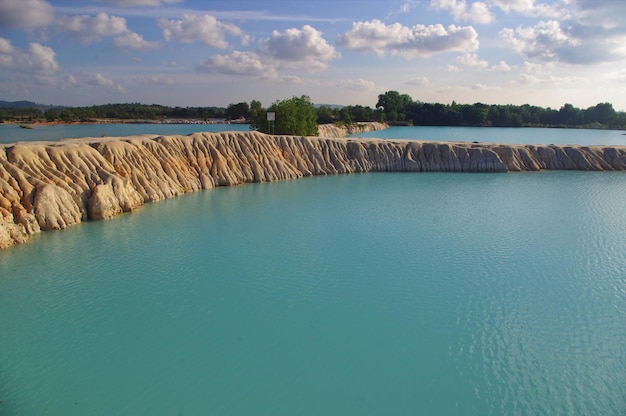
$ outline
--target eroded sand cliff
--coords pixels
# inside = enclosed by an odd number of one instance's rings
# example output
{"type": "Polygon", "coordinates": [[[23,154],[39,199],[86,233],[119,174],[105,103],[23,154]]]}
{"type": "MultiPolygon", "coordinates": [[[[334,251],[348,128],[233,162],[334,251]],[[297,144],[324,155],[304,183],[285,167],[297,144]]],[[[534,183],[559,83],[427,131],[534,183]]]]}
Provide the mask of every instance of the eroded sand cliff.
{"type": "Polygon", "coordinates": [[[377,122],[364,122],[362,123],[354,123],[347,126],[343,125],[339,125],[332,123],[319,125],[318,128],[319,137],[328,138],[338,138],[353,134],[375,131],[379,131],[388,128],[388,124],[377,122]]]}
{"type": "Polygon", "coordinates": [[[591,170],[626,170],[626,147],[513,145],[349,139],[282,136],[271,136],[255,132],[226,132],[222,133],[198,133],[188,136],[179,136],[75,139],[58,142],[23,143],[0,146],[0,249],[27,241],[28,237],[43,230],[60,229],[91,219],[106,219],[134,209],[146,203],[217,186],[230,186],[245,183],[273,181],[315,175],[383,171],[422,172],[434,171],[453,172],[486,172],[535,171],[545,169],[591,170]]]}

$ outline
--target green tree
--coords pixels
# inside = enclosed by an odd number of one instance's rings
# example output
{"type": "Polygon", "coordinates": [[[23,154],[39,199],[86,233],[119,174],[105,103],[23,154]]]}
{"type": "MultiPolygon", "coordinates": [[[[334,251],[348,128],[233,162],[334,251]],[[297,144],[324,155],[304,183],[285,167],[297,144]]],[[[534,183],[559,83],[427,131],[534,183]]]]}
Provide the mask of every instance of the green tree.
{"type": "Polygon", "coordinates": [[[348,108],[346,107],[345,107],[341,109],[339,113],[341,122],[342,122],[347,125],[348,125],[352,124],[353,120],[350,112],[348,108]]]}
{"type": "MultiPolygon", "coordinates": [[[[264,111],[261,102],[257,100],[252,100],[250,104],[250,119],[253,120],[257,119],[261,114],[264,111]]],[[[265,117],[264,113],[262,117],[265,117]]]]}
{"type": "MultiPolygon", "coordinates": [[[[267,112],[275,112],[275,117],[273,134],[289,135],[312,136],[318,135],[317,120],[317,113],[315,108],[308,96],[304,95],[300,97],[295,97],[281,101],[278,101],[271,105],[267,112]]],[[[269,133],[270,128],[266,118],[266,113],[260,114],[255,118],[251,120],[251,127],[265,133],[269,133]]]]}
{"type": "Polygon", "coordinates": [[[236,104],[229,104],[226,110],[226,118],[230,120],[236,120],[241,118],[248,119],[250,116],[250,108],[247,102],[241,102],[236,104]]]}
{"type": "Polygon", "coordinates": [[[377,108],[383,108],[388,120],[393,121],[406,119],[406,108],[411,105],[413,101],[409,95],[400,93],[392,90],[378,96],[378,101],[376,105],[377,108]]]}
{"type": "Polygon", "coordinates": [[[328,106],[321,105],[317,110],[317,118],[318,124],[326,124],[331,123],[333,122],[334,118],[331,108],[328,106]]]}

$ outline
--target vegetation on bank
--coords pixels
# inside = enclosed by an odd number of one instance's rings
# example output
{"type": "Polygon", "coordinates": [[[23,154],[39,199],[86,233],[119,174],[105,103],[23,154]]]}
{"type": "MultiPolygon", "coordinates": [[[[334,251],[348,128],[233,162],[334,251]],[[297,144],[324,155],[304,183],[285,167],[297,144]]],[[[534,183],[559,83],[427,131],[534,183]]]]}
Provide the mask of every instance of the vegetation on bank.
{"type": "Polygon", "coordinates": [[[0,122],[26,123],[43,122],[87,122],[101,119],[158,121],[165,119],[191,119],[207,121],[213,119],[248,120],[255,129],[283,134],[314,135],[317,131],[317,124],[336,123],[349,125],[356,122],[380,121],[391,124],[421,126],[483,126],[506,127],[548,127],[626,129],[626,112],[616,112],[611,103],[601,103],[585,109],[576,108],[571,104],[564,104],[560,109],[545,108],[527,104],[519,105],[459,104],[454,101],[450,104],[428,103],[413,100],[409,95],[392,90],[379,95],[375,108],[357,105],[343,106],[313,105],[307,95],[275,102],[266,109],[258,100],[230,104],[227,108],[215,107],[169,107],[155,104],[149,105],[136,103],[99,105],[88,107],[29,107],[0,107],[0,122]],[[267,112],[273,112],[277,115],[274,123],[267,123],[267,112]]]}
{"type": "Polygon", "coordinates": [[[86,107],[51,107],[43,111],[38,107],[26,108],[0,108],[0,122],[66,122],[88,122],[103,119],[130,120],[142,120],[155,121],[165,119],[194,119],[205,120],[226,118],[225,109],[220,107],[169,107],[155,104],[149,105],[137,103],[125,103],[123,104],[109,104],[86,107]]]}
{"type": "Polygon", "coordinates": [[[435,104],[413,101],[411,97],[405,94],[400,94],[396,91],[388,91],[378,96],[377,108],[383,109],[386,121],[418,126],[483,126],[506,127],[556,127],[579,128],[606,128],[621,129],[626,128],[626,112],[615,112],[611,103],[600,103],[595,106],[584,109],[577,108],[570,104],[566,104],[558,110],[528,105],[489,105],[481,103],[469,104],[458,104],[454,102],[448,105],[436,103],[435,104]]]}

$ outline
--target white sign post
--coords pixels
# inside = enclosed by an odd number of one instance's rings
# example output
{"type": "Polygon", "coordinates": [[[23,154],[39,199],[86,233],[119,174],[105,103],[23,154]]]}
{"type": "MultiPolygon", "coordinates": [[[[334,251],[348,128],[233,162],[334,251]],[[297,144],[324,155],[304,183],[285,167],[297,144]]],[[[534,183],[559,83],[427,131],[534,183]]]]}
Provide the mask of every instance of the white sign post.
{"type": "Polygon", "coordinates": [[[274,112],[267,112],[268,130],[269,134],[274,134],[274,123],[276,115],[276,113],[274,112]]]}

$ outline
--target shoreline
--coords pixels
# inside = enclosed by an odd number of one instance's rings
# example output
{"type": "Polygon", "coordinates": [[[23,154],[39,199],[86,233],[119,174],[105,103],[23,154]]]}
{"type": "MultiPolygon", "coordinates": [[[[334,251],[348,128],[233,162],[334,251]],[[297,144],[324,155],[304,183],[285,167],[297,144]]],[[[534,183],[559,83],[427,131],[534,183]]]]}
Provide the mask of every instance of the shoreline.
{"type": "Polygon", "coordinates": [[[218,133],[196,133],[186,136],[179,135],[165,136],[144,135],[124,137],[85,138],[8,144],[0,144],[0,249],[27,242],[31,235],[48,230],[60,230],[86,221],[108,219],[134,210],[145,204],[189,193],[218,187],[301,178],[309,176],[375,172],[512,172],[551,170],[626,171],[626,146],[516,145],[481,143],[309,137],[293,136],[272,136],[253,131],[239,132],[231,131],[218,133]]]}
{"type": "MultiPolygon", "coordinates": [[[[211,120],[193,119],[164,119],[160,120],[140,119],[97,119],[86,121],[71,121],[67,122],[63,121],[36,121],[32,122],[16,121],[6,121],[0,122],[0,126],[5,125],[29,125],[34,127],[39,126],[56,126],[114,124],[196,124],[200,125],[205,124],[209,125],[216,124],[250,124],[250,120],[227,120],[215,119],[211,120]]],[[[514,129],[530,129],[534,128],[541,129],[585,130],[623,131],[622,135],[626,135],[625,129],[613,128],[606,128],[586,126],[572,126],[574,127],[562,126],[543,125],[535,126],[483,126],[457,125],[444,126],[434,125],[403,126],[381,123],[379,124],[385,124],[387,128],[394,127],[449,127],[485,129],[491,128],[514,129]]],[[[380,122],[354,122],[353,125],[375,124],[380,122]]],[[[320,124],[319,126],[333,125],[334,123],[320,124]]]]}
{"type": "Polygon", "coordinates": [[[37,126],[59,126],[82,125],[119,124],[249,124],[249,121],[233,120],[224,120],[218,119],[212,120],[190,119],[163,119],[159,120],[139,119],[94,119],[96,120],[82,121],[71,121],[67,122],[63,121],[35,121],[31,122],[15,121],[3,121],[0,125],[27,125],[36,127],[37,126]]]}

